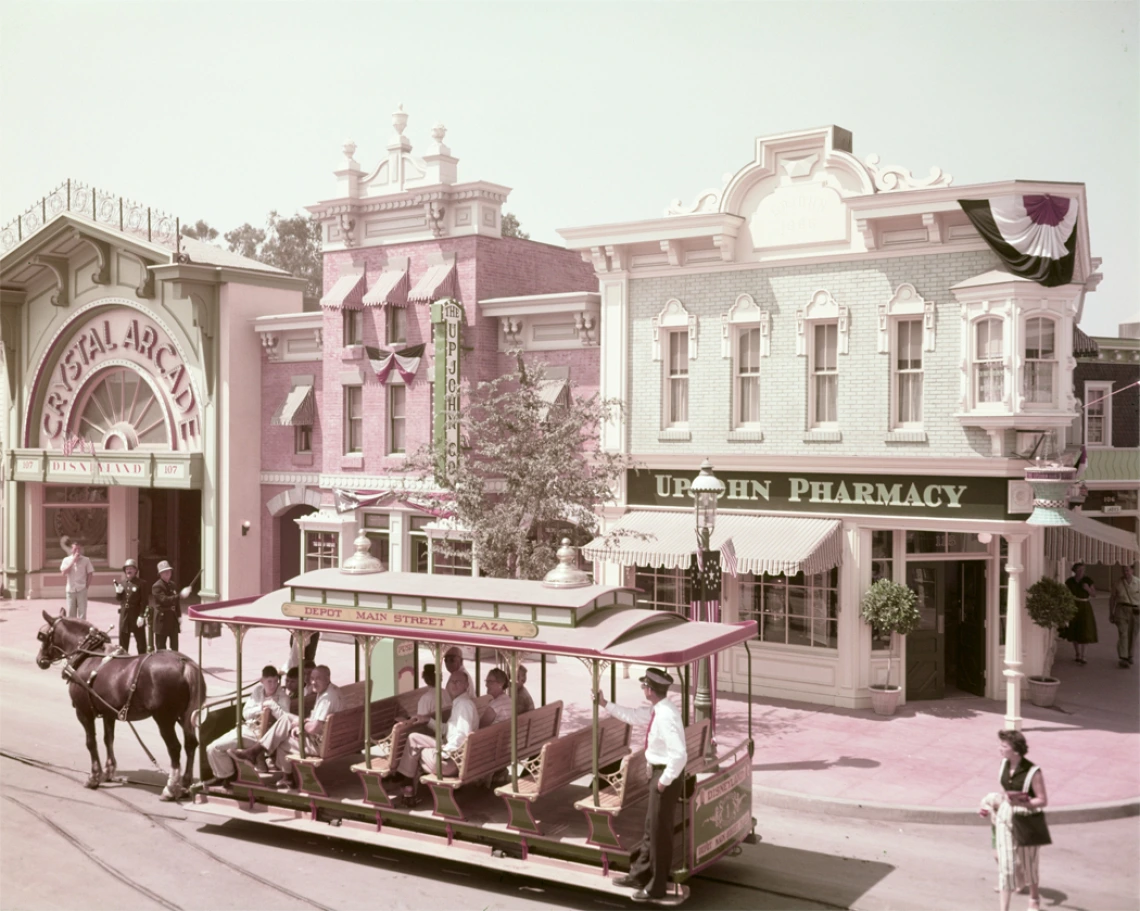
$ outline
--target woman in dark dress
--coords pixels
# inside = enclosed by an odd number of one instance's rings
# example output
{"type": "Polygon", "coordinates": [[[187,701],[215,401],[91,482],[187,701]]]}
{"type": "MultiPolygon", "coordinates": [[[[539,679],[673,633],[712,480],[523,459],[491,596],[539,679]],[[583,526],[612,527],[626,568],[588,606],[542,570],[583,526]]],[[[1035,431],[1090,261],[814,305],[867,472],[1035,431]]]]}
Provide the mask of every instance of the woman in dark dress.
{"type": "Polygon", "coordinates": [[[1085,652],[1085,645],[1098,642],[1097,626],[1091,603],[1091,597],[1095,595],[1095,585],[1092,579],[1085,575],[1083,563],[1075,563],[1072,568],[1073,575],[1065,581],[1066,586],[1077,601],[1077,613],[1069,624],[1058,632],[1060,637],[1073,643],[1076,663],[1086,665],[1085,652]]]}
{"type": "Polygon", "coordinates": [[[1014,815],[1043,811],[1049,802],[1041,770],[1027,759],[1028,746],[1024,735],[1018,731],[1003,730],[998,732],[1002,762],[999,777],[1001,791],[987,795],[983,800],[979,815],[990,818],[994,828],[994,843],[999,869],[1000,911],[1008,911],[1012,893],[1028,887],[1030,895],[1028,911],[1039,911],[1039,846],[1017,846],[1013,836],[1012,819],[1014,815]]]}

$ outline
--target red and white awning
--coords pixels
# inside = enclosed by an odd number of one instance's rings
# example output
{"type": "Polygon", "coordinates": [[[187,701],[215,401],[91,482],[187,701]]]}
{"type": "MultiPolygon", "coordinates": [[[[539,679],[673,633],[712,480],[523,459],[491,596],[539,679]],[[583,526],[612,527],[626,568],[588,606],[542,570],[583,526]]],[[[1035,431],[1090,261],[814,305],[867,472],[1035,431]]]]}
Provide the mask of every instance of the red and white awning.
{"type": "Polygon", "coordinates": [[[277,426],[312,426],[315,421],[315,398],[312,384],[299,384],[292,389],[271,419],[271,424],[277,426]]]}
{"type": "Polygon", "coordinates": [[[1045,530],[1045,556],[1050,559],[1062,560],[1067,563],[1081,562],[1091,565],[1134,564],[1140,555],[1140,546],[1135,535],[1122,529],[1113,527],[1078,513],[1068,512],[1065,516],[1068,524],[1061,526],[1048,526],[1045,530]]]}
{"type": "Polygon", "coordinates": [[[363,271],[358,273],[347,273],[340,276],[326,295],[321,298],[320,303],[323,308],[352,309],[359,309],[362,305],[365,288],[365,280],[363,271]]]}
{"type": "Polygon", "coordinates": [[[363,297],[363,303],[366,307],[390,305],[395,306],[405,306],[408,301],[408,273],[406,269],[393,269],[382,271],[376,280],[363,297]]]}
{"type": "Polygon", "coordinates": [[[456,295],[455,268],[454,260],[447,261],[430,266],[427,271],[416,283],[408,295],[408,301],[414,303],[429,303],[456,295]]]}

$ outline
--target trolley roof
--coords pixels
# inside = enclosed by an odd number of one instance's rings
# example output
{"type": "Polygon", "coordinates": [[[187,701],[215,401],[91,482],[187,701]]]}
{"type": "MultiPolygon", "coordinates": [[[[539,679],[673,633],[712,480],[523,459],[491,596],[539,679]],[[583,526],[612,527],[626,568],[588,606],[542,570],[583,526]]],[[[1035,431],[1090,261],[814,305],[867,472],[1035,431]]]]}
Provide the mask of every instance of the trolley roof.
{"type": "Polygon", "coordinates": [[[227,622],[244,626],[296,629],[539,652],[586,658],[604,658],[639,664],[683,665],[757,636],[755,621],[727,624],[690,621],[676,613],[637,608],[635,590],[623,587],[594,585],[571,589],[554,589],[534,581],[446,576],[392,572],[352,576],[331,568],[305,573],[289,581],[289,586],[254,599],[190,607],[191,620],[227,622]]]}

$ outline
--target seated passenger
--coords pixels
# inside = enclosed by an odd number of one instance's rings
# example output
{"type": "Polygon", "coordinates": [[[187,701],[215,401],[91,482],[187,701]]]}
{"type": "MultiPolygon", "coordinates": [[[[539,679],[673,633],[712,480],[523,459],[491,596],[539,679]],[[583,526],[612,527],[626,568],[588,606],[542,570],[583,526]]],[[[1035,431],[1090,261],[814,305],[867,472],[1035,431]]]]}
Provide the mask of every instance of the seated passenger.
{"type": "MultiPolygon", "coordinates": [[[[292,783],[292,766],[287,757],[289,753],[299,751],[300,745],[299,716],[285,712],[251,748],[234,752],[234,756],[254,763],[268,753],[275,756],[277,766],[286,774],[278,787],[290,787],[292,783]]],[[[313,671],[311,689],[316,696],[312,711],[306,718],[304,724],[306,753],[318,753],[327,717],[340,709],[340,690],[331,683],[331,673],[329,667],[321,664],[313,671]]]]}
{"type": "MultiPolygon", "coordinates": [[[[296,709],[297,681],[296,665],[286,671],[283,677],[284,688],[290,699],[291,710],[296,709]]],[[[312,680],[312,674],[316,667],[315,663],[311,661],[305,661],[302,668],[303,676],[302,691],[311,692],[310,688],[312,680]]]]}
{"type": "Polygon", "coordinates": [[[535,704],[525,685],[527,681],[527,670],[526,666],[520,663],[517,669],[516,676],[516,688],[517,710],[519,715],[535,710],[535,704]]]}
{"type": "MultiPolygon", "coordinates": [[[[241,730],[243,738],[246,742],[256,741],[261,733],[260,729],[262,717],[267,713],[273,721],[287,714],[289,709],[288,696],[280,685],[280,675],[274,666],[268,665],[263,668],[260,681],[254,686],[243,706],[242,713],[243,724],[241,730]]],[[[203,784],[209,787],[230,787],[236,778],[236,769],[230,751],[238,745],[238,728],[212,742],[206,749],[207,759],[214,777],[203,784]]]]}
{"type": "MultiPolygon", "coordinates": [[[[447,685],[447,691],[452,701],[450,720],[444,725],[442,749],[438,755],[442,761],[441,768],[443,776],[452,776],[458,773],[458,767],[452,756],[463,746],[469,734],[478,728],[478,708],[470,693],[470,678],[464,670],[452,674],[447,685]]],[[[437,755],[435,735],[418,732],[410,733],[406,747],[398,768],[396,780],[411,782],[405,793],[414,796],[420,772],[435,774],[437,755]]]]}
{"type": "Polygon", "coordinates": [[[488,672],[485,682],[487,695],[492,697],[491,702],[484,710],[480,720],[480,727],[485,727],[498,722],[510,720],[511,714],[511,698],[508,691],[509,679],[506,673],[498,668],[493,668],[488,672]]]}

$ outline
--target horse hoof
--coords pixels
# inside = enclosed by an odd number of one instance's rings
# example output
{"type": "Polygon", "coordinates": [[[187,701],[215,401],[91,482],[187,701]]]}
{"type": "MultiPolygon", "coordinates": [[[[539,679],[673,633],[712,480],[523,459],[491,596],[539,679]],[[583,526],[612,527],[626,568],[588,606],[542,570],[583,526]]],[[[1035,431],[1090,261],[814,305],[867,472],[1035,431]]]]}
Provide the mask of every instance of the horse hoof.
{"type": "Polygon", "coordinates": [[[171,802],[176,800],[175,795],[165,788],[160,796],[160,800],[164,802],[171,802]]]}
{"type": "Polygon", "coordinates": [[[87,779],[84,786],[89,789],[98,789],[100,781],[99,778],[92,776],[87,779]]]}

